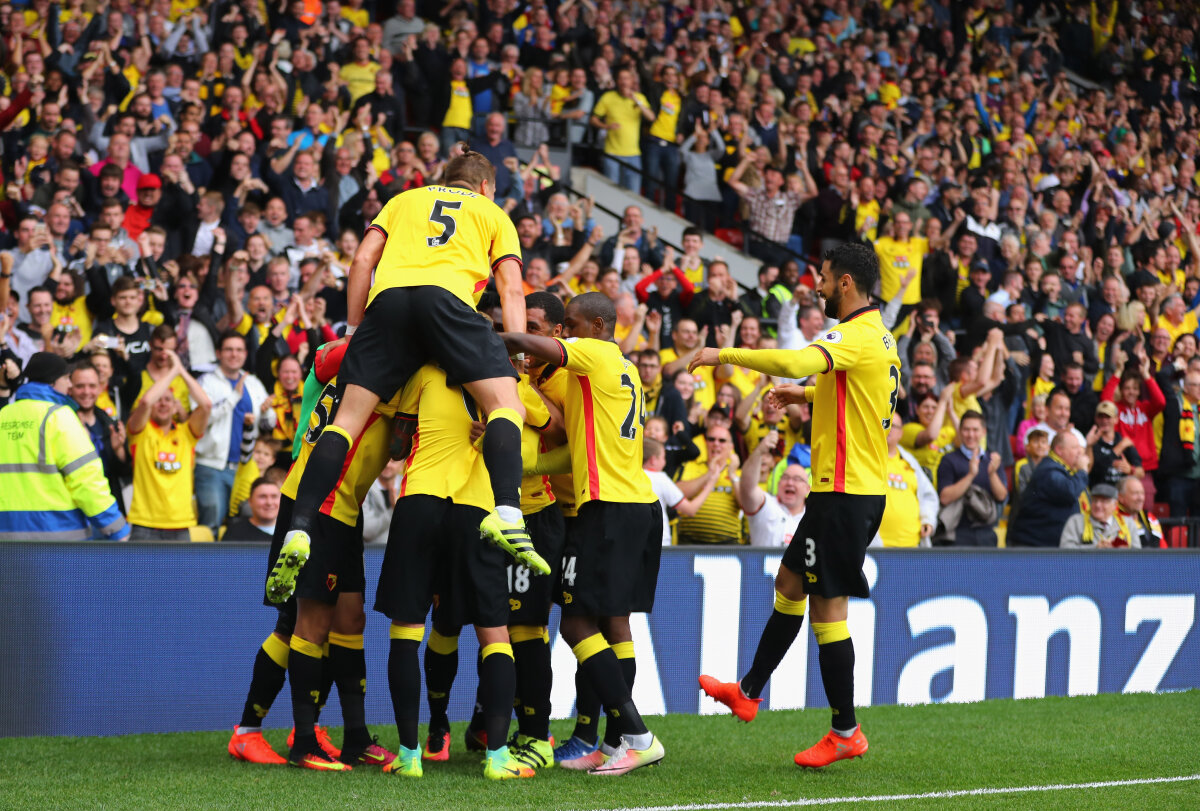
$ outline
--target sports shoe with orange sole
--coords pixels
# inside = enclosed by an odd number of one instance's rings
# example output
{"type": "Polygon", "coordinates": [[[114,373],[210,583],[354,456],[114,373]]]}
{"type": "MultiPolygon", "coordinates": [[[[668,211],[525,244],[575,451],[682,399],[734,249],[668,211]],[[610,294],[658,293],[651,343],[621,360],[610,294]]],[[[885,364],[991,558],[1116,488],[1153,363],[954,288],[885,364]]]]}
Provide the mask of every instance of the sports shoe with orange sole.
{"type": "Polygon", "coordinates": [[[351,766],[335,758],[328,757],[326,753],[318,748],[317,751],[301,755],[289,754],[288,764],[294,767],[329,772],[347,772],[352,770],[351,766]]]}
{"type": "MultiPolygon", "coordinates": [[[[314,731],[318,745],[325,754],[334,759],[340,758],[341,750],[333,745],[326,727],[314,726],[314,731]]],[[[290,750],[294,744],[295,729],[293,727],[289,733],[286,744],[290,750]]]]}
{"type": "Polygon", "coordinates": [[[228,745],[228,752],[235,759],[253,763],[277,765],[286,764],[286,759],[275,752],[269,743],[265,739],[261,731],[255,732],[238,733],[239,727],[236,726],[228,745]]]}
{"type": "Polygon", "coordinates": [[[356,754],[343,749],[344,757],[338,758],[353,765],[376,766],[385,768],[396,759],[397,755],[386,749],[374,741],[356,754]]]}
{"type": "Polygon", "coordinates": [[[451,732],[447,731],[431,732],[427,737],[427,741],[422,754],[422,760],[444,762],[450,759],[451,732]]]}
{"type": "Polygon", "coordinates": [[[702,675],[698,678],[700,686],[707,695],[728,707],[736,717],[745,722],[751,722],[755,718],[762,700],[748,698],[742,691],[739,682],[721,682],[712,676],[702,675]]]}
{"type": "Polygon", "coordinates": [[[845,738],[831,730],[816,744],[810,748],[795,755],[794,761],[798,766],[808,768],[821,768],[841,760],[861,757],[868,749],[868,742],[859,726],[851,737],[845,738]]]}

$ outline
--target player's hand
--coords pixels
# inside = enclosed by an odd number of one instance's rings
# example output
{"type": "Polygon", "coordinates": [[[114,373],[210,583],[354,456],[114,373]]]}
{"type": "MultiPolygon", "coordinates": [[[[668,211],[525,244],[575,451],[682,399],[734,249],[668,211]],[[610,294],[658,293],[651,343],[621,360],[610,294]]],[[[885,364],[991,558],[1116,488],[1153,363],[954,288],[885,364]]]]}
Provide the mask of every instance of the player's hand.
{"type": "Polygon", "coordinates": [[[693,373],[697,368],[704,367],[710,367],[720,365],[719,354],[719,349],[704,346],[689,364],[688,371],[693,373]]]}
{"type": "Polygon", "coordinates": [[[771,401],[773,406],[779,409],[786,409],[787,406],[807,403],[803,386],[795,384],[782,384],[775,387],[765,394],[771,401]]]}

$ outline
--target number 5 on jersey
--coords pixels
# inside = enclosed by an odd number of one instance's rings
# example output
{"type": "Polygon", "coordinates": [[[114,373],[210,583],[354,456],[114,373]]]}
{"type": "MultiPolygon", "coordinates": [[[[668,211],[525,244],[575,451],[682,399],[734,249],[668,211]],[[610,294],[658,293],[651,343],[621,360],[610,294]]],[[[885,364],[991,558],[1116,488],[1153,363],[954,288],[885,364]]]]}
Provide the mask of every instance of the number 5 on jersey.
{"type": "Polygon", "coordinates": [[[462,201],[454,201],[436,200],[429,218],[430,222],[441,225],[443,229],[441,235],[426,237],[428,247],[439,247],[448,243],[456,231],[456,221],[448,211],[461,209],[462,201]]]}

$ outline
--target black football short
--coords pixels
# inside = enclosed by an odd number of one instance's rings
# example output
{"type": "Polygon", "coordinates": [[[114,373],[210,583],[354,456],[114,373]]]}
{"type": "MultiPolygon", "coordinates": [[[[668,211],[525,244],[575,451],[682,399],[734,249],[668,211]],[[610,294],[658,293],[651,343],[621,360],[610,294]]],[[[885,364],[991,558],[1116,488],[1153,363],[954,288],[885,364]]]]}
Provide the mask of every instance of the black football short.
{"type": "Polygon", "coordinates": [[[366,310],[363,320],[351,340],[339,370],[339,382],[363,386],[387,402],[427,362],[435,362],[446,372],[448,383],[459,384],[500,377],[517,377],[504,344],[488,320],[445,289],[433,286],[388,288],[378,294],[366,310]]]}
{"type": "Polygon", "coordinates": [[[548,624],[550,610],[559,580],[565,543],[565,523],[560,509],[557,504],[550,504],[537,512],[523,517],[535,549],[551,567],[550,575],[538,575],[509,559],[507,567],[509,590],[508,596],[510,612],[508,625],[544,626],[548,624]]]}
{"type": "MultiPolygon", "coordinates": [[[[264,604],[291,612],[293,627],[296,597],[315,600],[328,604],[335,604],[341,593],[364,593],[365,579],[361,514],[357,526],[350,527],[328,515],[318,513],[310,541],[310,558],[297,576],[295,595],[282,605],[270,603],[264,596],[264,604]]],[[[277,559],[290,526],[290,520],[294,505],[293,499],[283,495],[268,559],[268,577],[277,559]]]]}
{"type": "Polygon", "coordinates": [[[805,513],[782,559],[783,565],[803,578],[805,593],[827,597],[849,596],[863,598],[869,597],[869,587],[862,572],[866,549],[879,530],[887,498],[882,495],[858,495],[829,492],[813,492],[808,496],[805,513]]]}
{"type": "Polygon", "coordinates": [[[576,517],[571,521],[564,551],[560,585],[556,598],[565,615],[613,617],[652,611],[661,556],[662,516],[658,503],[638,504],[590,501],[580,508],[576,517]]]}
{"type": "Polygon", "coordinates": [[[509,622],[508,586],[506,566],[510,559],[507,554],[480,537],[478,526],[487,513],[480,508],[454,504],[449,500],[427,495],[409,495],[398,500],[394,511],[374,606],[375,610],[400,624],[423,624],[437,594],[438,602],[437,620],[443,627],[471,624],[482,627],[503,627],[509,622]]]}

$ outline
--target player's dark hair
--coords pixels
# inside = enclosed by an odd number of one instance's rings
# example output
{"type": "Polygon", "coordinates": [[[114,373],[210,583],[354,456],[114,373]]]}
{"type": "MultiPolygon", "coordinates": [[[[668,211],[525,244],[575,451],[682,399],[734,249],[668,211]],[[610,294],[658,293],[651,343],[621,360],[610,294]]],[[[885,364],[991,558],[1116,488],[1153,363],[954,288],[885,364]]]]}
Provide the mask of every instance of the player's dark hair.
{"type": "Polygon", "coordinates": [[[606,334],[611,334],[616,324],[616,313],[615,306],[612,300],[602,293],[594,291],[583,294],[572,299],[570,306],[574,307],[580,316],[590,322],[599,317],[603,322],[606,334]]]}
{"type": "Polygon", "coordinates": [[[545,291],[536,291],[527,295],[525,299],[526,310],[539,309],[545,313],[546,320],[552,325],[561,325],[565,317],[565,308],[560,298],[545,291]]]}
{"type": "Polygon", "coordinates": [[[502,301],[498,293],[493,290],[485,290],[481,295],[477,305],[477,311],[481,312],[485,312],[502,307],[502,301]]]}
{"type": "Polygon", "coordinates": [[[484,181],[494,184],[496,172],[494,165],[482,154],[471,150],[465,142],[460,142],[459,146],[462,150],[462,154],[452,158],[447,162],[443,175],[443,183],[448,186],[456,183],[467,186],[474,190],[478,190],[484,181]]]}
{"type": "Polygon", "coordinates": [[[865,243],[847,242],[825,252],[822,258],[830,263],[830,269],[836,277],[846,273],[851,276],[859,293],[864,296],[869,296],[879,281],[880,275],[878,258],[873,247],[865,243]]]}

